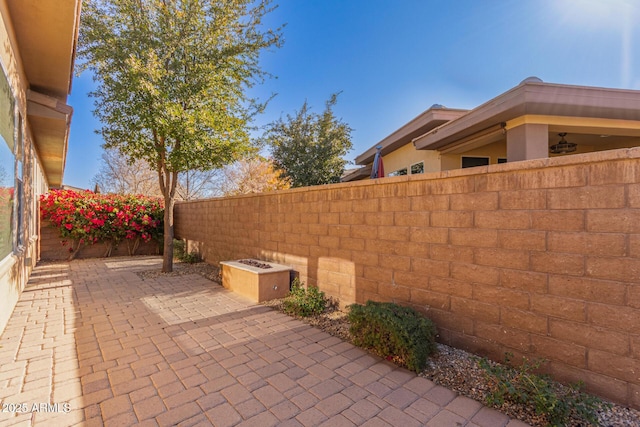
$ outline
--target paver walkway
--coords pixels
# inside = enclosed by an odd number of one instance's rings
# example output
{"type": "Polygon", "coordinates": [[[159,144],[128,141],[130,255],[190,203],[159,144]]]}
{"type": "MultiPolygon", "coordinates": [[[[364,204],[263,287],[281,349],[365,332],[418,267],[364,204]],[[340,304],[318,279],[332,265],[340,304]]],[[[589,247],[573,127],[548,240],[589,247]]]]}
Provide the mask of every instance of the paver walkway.
{"type": "Polygon", "coordinates": [[[142,257],[74,261],[67,263],[44,264],[36,268],[0,341],[0,425],[92,425],[123,426],[131,425],[300,426],[450,426],[523,427],[521,423],[381,359],[299,321],[249,301],[201,277],[193,275],[141,279],[135,271],[160,267],[160,258],[142,257]]]}

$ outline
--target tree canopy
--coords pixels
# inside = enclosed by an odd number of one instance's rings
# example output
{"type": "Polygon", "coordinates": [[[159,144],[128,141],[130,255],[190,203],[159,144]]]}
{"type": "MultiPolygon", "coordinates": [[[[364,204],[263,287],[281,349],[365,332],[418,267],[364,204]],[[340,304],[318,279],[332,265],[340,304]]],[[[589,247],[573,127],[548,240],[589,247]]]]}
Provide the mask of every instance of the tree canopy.
{"type": "Polygon", "coordinates": [[[268,0],[85,0],[83,7],[78,53],[80,71],[90,68],[98,87],[91,95],[96,98],[94,113],[103,126],[98,131],[103,136],[105,148],[116,148],[132,159],[143,159],[157,172],[159,185],[165,200],[165,245],[163,271],[172,271],[173,208],[179,172],[193,170],[209,170],[230,163],[251,151],[248,123],[264,106],[247,95],[247,89],[262,81],[267,74],[260,68],[259,59],[261,51],[281,44],[280,29],[265,29],[261,19],[273,9],[268,0]]]}
{"type": "Polygon", "coordinates": [[[339,182],[341,176],[347,163],[344,157],[352,147],[351,136],[352,129],[345,123],[334,115],[333,107],[337,102],[338,94],[333,94],[325,105],[325,109],[322,114],[312,113],[306,100],[299,111],[293,115],[287,115],[286,120],[281,118],[273,123],[269,124],[263,138],[266,143],[271,146],[273,159],[276,167],[283,170],[284,176],[290,179],[293,187],[299,187],[333,183],[339,182]]]}

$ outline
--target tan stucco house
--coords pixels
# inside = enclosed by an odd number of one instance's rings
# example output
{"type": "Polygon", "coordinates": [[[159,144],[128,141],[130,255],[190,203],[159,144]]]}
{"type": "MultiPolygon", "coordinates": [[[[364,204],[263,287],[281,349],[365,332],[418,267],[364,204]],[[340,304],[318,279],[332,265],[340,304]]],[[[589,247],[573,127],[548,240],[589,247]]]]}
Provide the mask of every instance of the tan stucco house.
{"type": "Polygon", "coordinates": [[[0,0],[0,42],[2,46],[0,53],[0,284],[0,333],[3,329],[38,257],[39,218],[38,197],[50,188],[60,186],[63,178],[72,108],[66,104],[71,87],[74,60],[78,35],[81,0],[0,0]]]}
{"type": "Polygon", "coordinates": [[[472,110],[451,109],[436,104],[354,159],[362,167],[344,175],[343,182],[369,178],[376,148],[380,146],[387,176],[423,173],[589,152],[640,146],[640,91],[554,84],[533,77],[524,80],[519,85],[472,110]]]}

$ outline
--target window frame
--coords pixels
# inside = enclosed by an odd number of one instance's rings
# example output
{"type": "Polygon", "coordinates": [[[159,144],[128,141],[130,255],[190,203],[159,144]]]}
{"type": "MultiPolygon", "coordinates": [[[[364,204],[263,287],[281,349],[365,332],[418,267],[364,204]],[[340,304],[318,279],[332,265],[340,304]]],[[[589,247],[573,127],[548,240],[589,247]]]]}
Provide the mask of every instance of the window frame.
{"type": "Polygon", "coordinates": [[[0,249],[0,259],[7,259],[18,252],[17,237],[17,215],[16,172],[19,166],[17,162],[16,151],[18,132],[16,125],[18,110],[18,101],[4,65],[0,60],[1,83],[0,98],[0,105],[7,101],[6,110],[0,111],[2,123],[2,130],[0,140],[0,144],[5,146],[0,148],[0,167],[4,170],[6,166],[6,176],[0,186],[9,198],[5,206],[0,206],[1,211],[7,210],[0,219],[0,230],[7,226],[10,230],[2,232],[2,245],[0,249]],[[9,142],[5,137],[11,138],[9,142]],[[5,150],[7,156],[4,160],[5,150]],[[6,130],[3,125],[7,125],[6,130]]]}

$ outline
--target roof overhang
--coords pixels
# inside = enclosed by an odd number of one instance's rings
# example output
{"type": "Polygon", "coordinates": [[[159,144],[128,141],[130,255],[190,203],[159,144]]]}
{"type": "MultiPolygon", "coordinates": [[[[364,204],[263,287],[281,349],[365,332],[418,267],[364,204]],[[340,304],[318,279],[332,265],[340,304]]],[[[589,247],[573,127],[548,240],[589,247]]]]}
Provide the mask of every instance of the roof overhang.
{"type": "Polygon", "coordinates": [[[467,143],[478,135],[486,134],[493,138],[509,124],[517,122],[517,118],[524,116],[578,117],[582,119],[605,119],[631,121],[640,121],[640,91],[553,84],[541,82],[523,82],[518,86],[459,117],[432,130],[414,139],[414,143],[417,149],[437,150],[449,150],[461,144],[467,143]]]}
{"type": "Polygon", "coordinates": [[[370,163],[369,165],[359,168],[346,171],[341,178],[341,182],[345,182],[356,181],[366,179],[370,177],[372,169],[372,165],[370,163]]]}
{"type": "Polygon", "coordinates": [[[382,147],[381,152],[383,156],[394,151],[410,142],[415,138],[441,125],[457,118],[467,113],[469,110],[455,109],[451,109],[439,106],[435,106],[425,111],[403,126],[360,155],[356,157],[355,163],[361,165],[366,165],[372,163],[378,146],[382,147]]]}
{"type": "Polygon", "coordinates": [[[57,187],[61,186],[65,166],[69,131],[73,109],[59,99],[29,90],[27,94],[27,112],[39,155],[50,185],[57,187]]]}
{"type": "Polygon", "coordinates": [[[16,43],[15,49],[21,60],[22,67],[28,83],[27,112],[31,132],[47,178],[51,186],[61,186],[63,178],[72,108],[65,104],[71,87],[80,20],[81,0],[22,0],[6,2],[11,19],[16,43]]]}

